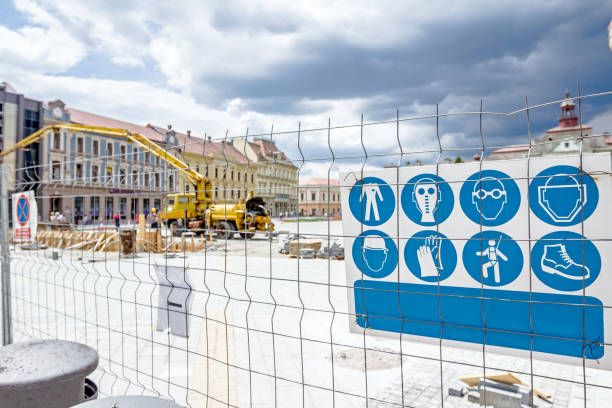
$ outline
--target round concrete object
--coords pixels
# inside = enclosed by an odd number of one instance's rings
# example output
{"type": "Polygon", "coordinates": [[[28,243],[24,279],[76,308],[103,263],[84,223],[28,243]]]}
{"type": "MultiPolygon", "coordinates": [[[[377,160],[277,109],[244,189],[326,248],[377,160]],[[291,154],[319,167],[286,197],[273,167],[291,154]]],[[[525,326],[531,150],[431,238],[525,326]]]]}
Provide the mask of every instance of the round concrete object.
{"type": "Polygon", "coordinates": [[[137,396],[115,396],[83,403],[73,407],[74,408],[154,408],[184,408],[170,401],[161,399],[155,397],[137,396]]]}
{"type": "Polygon", "coordinates": [[[3,406],[37,408],[64,408],[84,401],[84,385],[85,377],[96,369],[98,362],[98,353],[91,347],[73,342],[58,340],[37,340],[8,345],[0,348],[0,400],[3,406]]]}

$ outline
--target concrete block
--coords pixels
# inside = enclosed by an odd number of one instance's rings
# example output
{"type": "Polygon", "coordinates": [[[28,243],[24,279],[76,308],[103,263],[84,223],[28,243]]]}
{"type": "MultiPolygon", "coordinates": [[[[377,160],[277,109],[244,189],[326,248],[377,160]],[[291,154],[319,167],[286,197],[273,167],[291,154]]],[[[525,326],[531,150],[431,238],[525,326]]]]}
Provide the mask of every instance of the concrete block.
{"type": "Polygon", "coordinates": [[[448,394],[449,396],[462,397],[464,396],[464,389],[462,388],[457,388],[449,387],[448,390],[448,394]]]}
{"type": "Polygon", "coordinates": [[[469,402],[478,403],[480,403],[480,393],[477,391],[469,391],[467,395],[467,398],[469,402]]]}
{"type": "Polygon", "coordinates": [[[500,389],[492,388],[487,387],[485,391],[484,387],[480,393],[480,399],[479,403],[482,405],[490,405],[496,408],[523,408],[521,403],[522,399],[520,393],[508,391],[500,389]]]}

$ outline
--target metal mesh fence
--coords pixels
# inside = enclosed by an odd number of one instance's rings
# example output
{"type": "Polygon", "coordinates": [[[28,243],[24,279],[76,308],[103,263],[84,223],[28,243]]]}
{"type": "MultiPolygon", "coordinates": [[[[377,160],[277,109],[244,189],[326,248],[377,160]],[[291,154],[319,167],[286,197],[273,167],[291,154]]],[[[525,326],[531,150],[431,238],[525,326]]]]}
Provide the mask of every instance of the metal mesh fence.
{"type": "MultiPolygon", "coordinates": [[[[363,225],[356,235],[343,229],[342,219],[351,216],[344,197],[366,173],[385,167],[399,174],[403,169],[433,164],[435,175],[452,161],[474,161],[481,170],[495,158],[522,157],[527,177],[512,179],[527,186],[536,176],[530,166],[535,157],[573,156],[582,168],[593,152],[610,152],[610,135],[581,127],[575,133],[555,138],[539,137],[542,128],[555,121],[561,99],[516,110],[508,113],[486,111],[482,103],[480,111],[403,116],[398,110],[391,120],[362,121],[351,125],[301,126],[292,130],[274,129],[256,134],[193,137],[179,134],[178,144],[164,143],[165,154],[176,156],[213,181],[212,199],[227,223],[194,231],[187,226],[196,188],[176,170],[142,151],[135,152],[129,142],[100,138],[98,150],[87,147],[96,134],[65,132],[61,141],[48,140],[49,151],[42,163],[26,163],[13,169],[15,193],[34,189],[39,210],[38,245],[10,244],[9,299],[13,342],[45,338],[74,340],[96,348],[101,362],[93,377],[103,395],[143,394],[161,396],[190,407],[293,407],[297,406],[444,407],[474,406],[467,398],[449,395],[449,388],[461,389],[460,377],[512,372],[531,387],[552,395],[547,402],[536,398],[535,404],[559,407],[603,407],[612,405],[612,373],[592,365],[584,352],[581,364],[567,364],[536,357],[533,343],[519,355],[508,355],[487,343],[487,321],[483,345],[461,349],[441,332],[435,341],[419,342],[407,333],[385,336],[369,327],[348,329],[357,319],[374,317],[355,312],[351,295],[357,288],[345,271],[352,245],[369,226],[363,225]],[[248,192],[263,197],[275,225],[275,232],[235,232],[233,239],[222,239],[232,228],[235,204],[250,197],[248,192]],[[173,225],[159,217],[159,232],[152,225],[151,208],[166,210],[175,204],[185,212],[173,225]],[[131,231],[135,253],[123,254],[120,231],[131,231]],[[311,257],[303,248],[320,247],[324,257],[311,257]],[[335,245],[344,246],[344,257],[330,255],[335,245]],[[499,134],[511,134],[518,143],[511,146],[499,134]],[[100,147],[113,142],[113,151],[100,147]],[[177,194],[188,195],[181,204],[177,194]]],[[[582,109],[594,103],[609,103],[611,92],[575,97],[577,123],[583,124],[582,109]]],[[[601,247],[601,277],[609,273],[609,234],[589,240],[601,247]]],[[[391,237],[400,247],[415,231],[405,231],[398,216],[396,232],[391,237]]],[[[442,302],[444,281],[433,279],[434,296],[442,302]]],[[[465,243],[472,235],[457,230],[448,240],[465,243]]],[[[539,237],[529,234],[522,240],[530,252],[539,237]]],[[[400,190],[406,183],[397,182],[393,187],[400,207],[400,190]]],[[[609,319],[611,304],[602,303],[600,312],[609,319]]],[[[583,279],[582,289],[574,293],[585,298],[590,294],[583,279]]],[[[610,190],[599,192],[601,203],[609,202],[610,190]]],[[[601,180],[610,178],[610,171],[590,175],[601,180]]],[[[485,284],[479,284],[482,306],[484,314],[485,284]]],[[[531,282],[526,303],[535,303],[531,282]]],[[[606,351],[611,345],[602,338],[597,345],[606,351]]],[[[584,216],[577,226],[586,237],[584,216]]],[[[530,282],[538,278],[525,266],[530,282]]],[[[403,309],[398,299],[398,312],[404,325],[403,309]]],[[[402,291],[398,272],[396,296],[402,291]]],[[[441,321],[442,330],[454,327],[441,321]]],[[[490,229],[480,221],[480,232],[490,229]]],[[[439,230],[437,220],[429,229],[439,230]]],[[[601,222],[610,224],[609,214],[601,222]]]]}

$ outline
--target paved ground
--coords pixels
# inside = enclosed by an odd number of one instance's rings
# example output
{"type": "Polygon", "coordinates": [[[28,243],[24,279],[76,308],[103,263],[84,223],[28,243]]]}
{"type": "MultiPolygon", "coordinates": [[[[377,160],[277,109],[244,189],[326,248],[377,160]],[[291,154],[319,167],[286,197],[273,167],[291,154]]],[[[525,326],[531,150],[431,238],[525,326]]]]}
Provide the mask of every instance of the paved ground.
{"type": "MultiPolygon", "coordinates": [[[[258,237],[248,241],[218,242],[206,252],[170,259],[160,255],[140,254],[137,258],[119,259],[116,255],[63,251],[58,261],[51,260],[50,251],[16,252],[12,266],[16,341],[33,337],[57,337],[88,343],[99,351],[101,359],[95,378],[104,394],[152,393],[162,395],[191,406],[209,406],[245,406],[268,407],[358,407],[367,406],[383,407],[404,406],[417,407],[475,407],[465,399],[448,396],[447,387],[459,386],[457,377],[482,373],[483,355],[488,373],[510,370],[527,382],[533,381],[535,387],[553,394],[554,407],[585,407],[583,375],[589,384],[586,391],[588,407],[612,407],[612,390],[593,385],[612,386],[612,373],[588,368],[584,375],[582,368],[491,353],[453,348],[443,344],[425,344],[348,332],[349,322],[345,273],[343,261],[293,259],[278,253],[280,243],[258,237]],[[155,264],[188,267],[186,273],[192,286],[189,339],[156,330],[159,287],[155,270],[155,264]]],[[[300,233],[313,236],[341,235],[341,222],[299,223],[300,233]]],[[[277,230],[297,232],[298,224],[277,222],[277,230]]],[[[551,406],[541,401],[538,406],[551,406]]]]}

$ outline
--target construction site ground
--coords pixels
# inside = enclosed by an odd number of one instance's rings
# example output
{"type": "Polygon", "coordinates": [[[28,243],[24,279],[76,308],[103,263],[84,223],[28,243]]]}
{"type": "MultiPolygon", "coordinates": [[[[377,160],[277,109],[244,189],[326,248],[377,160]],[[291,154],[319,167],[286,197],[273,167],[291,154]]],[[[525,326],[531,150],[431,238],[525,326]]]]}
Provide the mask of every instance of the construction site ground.
{"type": "MultiPolygon", "coordinates": [[[[172,255],[141,253],[129,258],[112,252],[98,253],[76,250],[61,250],[55,260],[50,249],[28,251],[12,246],[13,292],[15,299],[15,339],[48,337],[69,339],[89,344],[100,352],[100,369],[95,379],[106,394],[136,394],[152,389],[181,403],[202,406],[206,394],[222,402],[229,397],[231,406],[284,407],[302,406],[315,407],[330,406],[363,407],[367,393],[370,407],[408,406],[413,407],[476,407],[466,399],[447,395],[449,387],[460,388],[460,376],[484,374],[482,364],[487,366],[486,373],[515,372],[524,382],[531,383],[530,371],[538,375],[533,377],[533,386],[552,395],[552,406],[560,408],[585,406],[583,382],[608,386],[612,383],[612,372],[537,360],[530,361],[528,351],[521,357],[502,355],[486,350],[469,350],[449,347],[444,341],[432,344],[371,336],[368,332],[350,333],[344,262],[324,259],[295,259],[279,253],[283,232],[276,241],[261,235],[249,240],[216,241],[205,250],[172,255]],[[154,264],[185,267],[193,289],[189,338],[179,337],[155,329],[159,286],[155,280],[154,264]],[[42,308],[27,301],[35,295],[42,308]]],[[[325,246],[328,234],[341,236],[341,221],[300,223],[284,223],[274,219],[278,231],[303,234],[310,238],[320,237],[325,246]]],[[[587,386],[587,407],[612,407],[612,393],[609,389],[587,386]]],[[[211,401],[208,407],[227,406],[211,401]]],[[[540,400],[537,406],[546,407],[551,405],[540,400]]]]}

